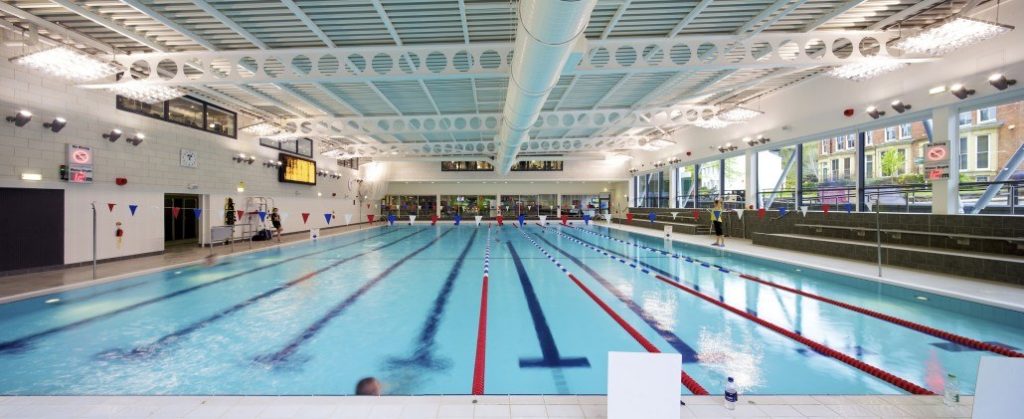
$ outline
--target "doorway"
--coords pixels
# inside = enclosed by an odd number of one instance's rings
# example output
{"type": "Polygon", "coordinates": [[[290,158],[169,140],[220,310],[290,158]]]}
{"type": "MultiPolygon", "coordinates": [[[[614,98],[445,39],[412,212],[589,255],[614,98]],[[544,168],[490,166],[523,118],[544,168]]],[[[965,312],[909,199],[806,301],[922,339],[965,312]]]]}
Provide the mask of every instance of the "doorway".
{"type": "Polygon", "coordinates": [[[164,220],[165,244],[173,245],[194,243],[198,243],[200,221],[196,216],[195,209],[200,208],[200,195],[172,194],[165,194],[164,203],[164,220]]]}

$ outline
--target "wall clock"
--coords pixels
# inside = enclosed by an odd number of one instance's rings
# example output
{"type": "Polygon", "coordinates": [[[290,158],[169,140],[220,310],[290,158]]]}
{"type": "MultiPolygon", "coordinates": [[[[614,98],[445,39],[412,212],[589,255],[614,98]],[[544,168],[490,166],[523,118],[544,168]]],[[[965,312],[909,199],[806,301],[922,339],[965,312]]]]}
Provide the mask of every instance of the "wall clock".
{"type": "Polygon", "coordinates": [[[181,149],[180,154],[180,165],[183,167],[187,167],[196,168],[198,163],[198,154],[196,151],[187,149],[181,149]]]}

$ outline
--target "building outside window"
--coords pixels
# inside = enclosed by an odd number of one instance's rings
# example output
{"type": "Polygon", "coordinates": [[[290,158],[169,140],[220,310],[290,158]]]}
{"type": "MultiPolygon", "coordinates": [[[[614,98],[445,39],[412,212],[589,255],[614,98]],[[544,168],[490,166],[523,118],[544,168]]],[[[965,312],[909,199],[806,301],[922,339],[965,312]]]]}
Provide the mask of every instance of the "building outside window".
{"type": "Polygon", "coordinates": [[[846,136],[847,149],[855,149],[856,147],[857,134],[850,134],[846,136]]]}
{"type": "Polygon", "coordinates": [[[961,112],[958,117],[959,126],[963,127],[964,126],[968,126],[972,125],[972,112],[961,112]]]}
{"type": "Polygon", "coordinates": [[[991,122],[996,122],[996,107],[988,107],[977,110],[978,116],[978,122],[979,124],[991,122]]]}
{"type": "Polygon", "coordinates": [[[897,139],[897,127],[889,127],[885,128],[885,141],[893,141],[897,139]]]}
{"type": "Polygon", "coordinates": [[[835,139],[836,143],[836,150],[838,151],[842,151],[846,149],[846,143],[844,137],[838,137],[835,139]]]}
{"type": "Polygon", "coordinates": [[[909,123],[905,124],[900,124],[899,129],[900,139],[908,139],[912,137],[912,130],[911,125],[912,124],[909,123]]]}
{"type": "Polygon", "coordinates": [[[976,168],[979,169],[989,169],[989,135],[980,135],[975,139],[976,155],[976,168]]]}
{"type": "Polygon", "coordinates": [[[968,139],[965,137],[959,137],[959,163],[960,171],[965,171],[969,170],[968,153],[968,139]]]}
{"type": "Polygon", "coordinates": [[[874,161],[873,163],[874,156],[870,154],[865,154],[865,162],[864,173],[866,178],[874,177],[874,161]]]}
{"type": "Polygon", "coordinates": [[[873,145],[873,131],[867,131],[865,134],[865,145],[873,145]]]}

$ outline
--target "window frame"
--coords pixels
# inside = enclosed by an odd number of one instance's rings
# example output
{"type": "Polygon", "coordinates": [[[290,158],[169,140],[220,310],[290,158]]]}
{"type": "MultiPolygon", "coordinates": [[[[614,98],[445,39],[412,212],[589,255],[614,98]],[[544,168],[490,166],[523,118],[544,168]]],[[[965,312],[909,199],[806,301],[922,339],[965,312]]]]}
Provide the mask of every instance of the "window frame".
{"type": "Polygon", "coordinates": [[[991,136],[987,134],[976,135],[974,139],[975,147],[974,153],[975,157],[975,170],[989,170],[991,166],[991,136]],[[983,151],[980,145],[980,141],[983,137],[985,140],[985,146],[983,151]],[[983,160],[985,164],[983,168],[980,164],[983,160]],[[984,160],[980,159],[984,154],[984,160]]]}
{"type": "Polygon", "coordinates": [[[977,109],[976,112],[978,124],[991,123],[997,121],[997,106],[992,106],[990,107],[986,107],[977,109]],[[988,111],[991,110],[990,119],[982,119],[982,111],[988,111]]]}
{"type": "Polygon", "coordinates": [[[159,117],[143,112],[128,108],[122,105],[121,99],[128,100],[133,100],[119,95],[115,95],[115,109],[166,122],[219,136],[233,139],[237,139],[238,129],[238,123],[237,112],[215,105],[203,100],[189,95],[181,96],[180,99],[186,99],[191,101],[200,103],[202,106],[202,123],[200,127],[195,127],[188,124],[173,121],[169,119],[169,104],[170,100],[161,102],[162,110],[162,115],[159,117]],[[233,121],[233,135],[227,135],[214,131],[208,130],[208,111],[211,106],[219,111],[230,114],[233,121]]]}

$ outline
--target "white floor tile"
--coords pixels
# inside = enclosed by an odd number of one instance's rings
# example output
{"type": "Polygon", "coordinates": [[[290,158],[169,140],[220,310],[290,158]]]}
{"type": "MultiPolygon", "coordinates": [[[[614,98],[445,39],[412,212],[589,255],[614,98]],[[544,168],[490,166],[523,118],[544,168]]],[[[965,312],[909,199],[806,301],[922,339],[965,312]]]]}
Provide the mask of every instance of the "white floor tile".
{"type": "Polygon", "coordinates": [[[607,415],[607,408],[606,404],[581,404],[580,407],[583,412],[585,417],[590,418],[605,418],[607,415]]]}
{"type": "Polygon", "coordinates": [[[373,409],[374,405],[370,404],[339,404],[336,408],[332,416],[332,419],[364,419],[370,416],[373,409]]]}
{"type": "Polygon", "coordinates": [[[838,414],[834,411],[823,405],[794,405],[793,408],[805,416],[814,417],[838,417],[838,414]]]}
{"type": "Polygon", "coordinates": [[[510,405],[483,405],[477,404],[474,409],[474,417],[479,418],[487,418],[491,417],[498,418],[506,418],[511,417],[510,405]]]}
{"type": "Polygon", "coordinates": [[[511,417],[547,417],[548,415],[545,404],[525,405],[518,405],[514,404],[510,406],[511,410],[511,417]]]}
{"type": "Polygon", "coordinates": [[[458,404],[448,405],[442,404],[439,408],[437,416],[439,418],[445,418],[472,417],[474,413],[474,406],[471,404],[458,404]]]}
{"type": "Polygon", "coordinates": [[[410,404],[405,404],[400,417],[403,419],[409,419],[436,418],[440,405],[435,403],[408,403],[410,404]]]}
{"type": "Polygon", "coordinates": [[[765,415],[773,417],[780,417],[791,416],[795,417],[802,416],[798,411],[791,406],[787,405],[780,405],[758,404],[758,407],[765,415]]]}

